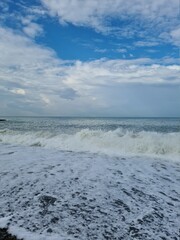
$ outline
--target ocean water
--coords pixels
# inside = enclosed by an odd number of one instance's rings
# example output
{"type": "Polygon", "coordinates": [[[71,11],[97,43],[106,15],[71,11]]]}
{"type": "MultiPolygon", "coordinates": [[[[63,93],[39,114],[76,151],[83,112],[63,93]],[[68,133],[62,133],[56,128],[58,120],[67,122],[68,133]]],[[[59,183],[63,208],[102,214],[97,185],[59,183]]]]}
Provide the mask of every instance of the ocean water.
{"type": "Polygon", "coordinates": [[[135,238],[141,240],[179,239],[180,193],[180,119],[110,118],[46,118],[8,117],[6,122],[0,122],[0,197],[0,228],[7,227],[9,232],[19,239],[30,240],[58,240],[77,239],[81,240],[108,239],[115,240],[119,239],[130,240],[135,238]]]}
{"type": "Polygon", "coordinates": [[[123,156],[121,155],[160,157],[175,159],[180,159],[180,118],[83,118],[49,117],[6,117],[6,121],[0,123],[0,140],[1,144],[8,144],[20,146],[39,147],[49,149],[57,149],[61,151],[101,153],[111,156],[123,156]]]}

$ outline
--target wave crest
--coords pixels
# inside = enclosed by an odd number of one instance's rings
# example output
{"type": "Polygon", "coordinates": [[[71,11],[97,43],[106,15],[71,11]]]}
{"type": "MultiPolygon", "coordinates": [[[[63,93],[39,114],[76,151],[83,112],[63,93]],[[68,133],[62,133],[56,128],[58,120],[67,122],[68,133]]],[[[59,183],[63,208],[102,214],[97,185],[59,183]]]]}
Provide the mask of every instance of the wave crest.
{"type": "Polygon", "coordinates": [[[64,150],[81,152],[79,151],[86,151],[96,153],[104,153],[110,155],[144,155],[153,156],[176,157],[180,157],[180,132],[172,133],[163,133],[142,131],[138,132],[130,131],[119,128],[119,129],[112,131],[106,131],[98,130],[94,131],[87,129],[82,130],[74,134],[53,134],[47,131],[31,132],[21,132],[13,131],[5,129],[0,131],[0,140],[2,143],[6,143],[19,145],[34,146],[64,150]]]}

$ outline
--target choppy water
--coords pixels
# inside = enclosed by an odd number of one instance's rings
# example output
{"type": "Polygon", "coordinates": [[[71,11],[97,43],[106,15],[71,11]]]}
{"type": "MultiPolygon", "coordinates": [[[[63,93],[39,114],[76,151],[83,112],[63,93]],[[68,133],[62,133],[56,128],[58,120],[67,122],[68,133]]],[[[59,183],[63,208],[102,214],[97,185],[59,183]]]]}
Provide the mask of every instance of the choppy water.
{"type": "Polygon", "coordinates": [[[100,118],[71,118],[49,117],[44,118],[16,117],[8,117],[6,122],[0,122],[0,141],[4,144],[22,145],[31,146],[36,146],[55,149],[82,152],[82,151],[100,153],[105,153],[109,155],[143,155],[173,158],[180,158],[180,118],[100,118]]]}

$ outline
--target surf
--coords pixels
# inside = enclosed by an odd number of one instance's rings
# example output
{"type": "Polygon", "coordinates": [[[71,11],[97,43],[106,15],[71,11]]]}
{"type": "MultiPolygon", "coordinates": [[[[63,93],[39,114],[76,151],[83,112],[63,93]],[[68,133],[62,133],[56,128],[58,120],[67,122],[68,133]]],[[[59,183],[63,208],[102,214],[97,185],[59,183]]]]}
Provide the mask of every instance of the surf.
{"type": "Polygon", "coordinates": [[[49,131],[30,131],[24,132],[5,129],[0,131],[0,141],[3,143],[8,144],[28,146],[33,146],[52,149],[55,149],[79,152],[104,153],[110,155],[144,155],[157,157],[180,158],[180,132],[166,133],[155,132],[145,131],[132,131],[119,128],[112,131],[110,131],[83,129],[73,134],[57,133],[53,133],[49,131]]]}

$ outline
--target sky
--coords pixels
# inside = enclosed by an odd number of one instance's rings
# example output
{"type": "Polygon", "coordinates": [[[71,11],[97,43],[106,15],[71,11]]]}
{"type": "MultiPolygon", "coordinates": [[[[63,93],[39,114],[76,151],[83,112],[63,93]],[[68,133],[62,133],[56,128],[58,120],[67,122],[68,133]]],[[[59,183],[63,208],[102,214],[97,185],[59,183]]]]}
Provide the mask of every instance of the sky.
{"type": "Polygon", "coordinates": [[[70,116],[93,117],[180,117],[180,0],[89,0],[1,0],[0,5],[0,116],[70,116]]]}

